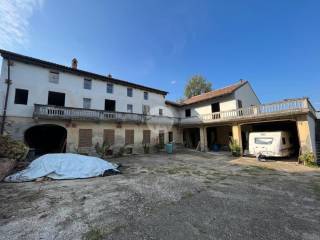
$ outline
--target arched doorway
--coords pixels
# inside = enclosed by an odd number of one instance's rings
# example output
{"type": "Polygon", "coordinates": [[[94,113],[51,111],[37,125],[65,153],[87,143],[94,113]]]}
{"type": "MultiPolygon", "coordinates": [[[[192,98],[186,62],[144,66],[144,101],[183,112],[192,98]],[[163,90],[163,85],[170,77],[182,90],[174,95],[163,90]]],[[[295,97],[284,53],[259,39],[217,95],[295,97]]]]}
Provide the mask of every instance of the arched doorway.
{"type": "Polygon", "coordinates": [[[58,153],[66,151],[66,144],[67,132],[65,128],[58,125],[48,124],[42,125],[37,125],[30,128],[26,130],[24,136],[26,144],[31,148],[34,149],[36,155],[40,155],[48,153],[58,153]]]}

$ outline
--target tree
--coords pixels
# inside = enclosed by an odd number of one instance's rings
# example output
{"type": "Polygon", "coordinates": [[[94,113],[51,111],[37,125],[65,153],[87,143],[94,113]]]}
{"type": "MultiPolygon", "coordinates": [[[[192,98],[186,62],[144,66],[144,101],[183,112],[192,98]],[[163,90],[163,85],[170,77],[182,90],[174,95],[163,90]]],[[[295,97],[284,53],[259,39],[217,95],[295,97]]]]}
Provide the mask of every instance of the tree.
{"type": "Polygon", "coordinates": [[[205,93],[211,91],[211,87],[212,87],[211,83],[206,80],[205,78],[200,75],[195,75],[190,79],[185,87],[185,91],[184,93],[185,97],[189,98],[193,96],[199,95],[203,93],[205,93]]]}

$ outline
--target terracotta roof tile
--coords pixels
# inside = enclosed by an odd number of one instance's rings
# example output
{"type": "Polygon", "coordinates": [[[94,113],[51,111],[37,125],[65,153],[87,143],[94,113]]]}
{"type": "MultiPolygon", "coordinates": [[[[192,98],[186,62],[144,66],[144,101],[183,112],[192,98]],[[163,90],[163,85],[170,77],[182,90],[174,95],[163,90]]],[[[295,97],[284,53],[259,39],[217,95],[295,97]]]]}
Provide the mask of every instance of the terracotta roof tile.
{"type": "Polygon", "coordinates": [[[194,96],[190,98],[183,101],[182,103],[183,105],[187,105],[196,103],[212,99],[218,97],[231,94],[240,87],[247,83],[247,81],[243,81],[243,80],[241,81],[236,83],[232,85],[219,89],[208,92],[200,95],[194,96]]]}

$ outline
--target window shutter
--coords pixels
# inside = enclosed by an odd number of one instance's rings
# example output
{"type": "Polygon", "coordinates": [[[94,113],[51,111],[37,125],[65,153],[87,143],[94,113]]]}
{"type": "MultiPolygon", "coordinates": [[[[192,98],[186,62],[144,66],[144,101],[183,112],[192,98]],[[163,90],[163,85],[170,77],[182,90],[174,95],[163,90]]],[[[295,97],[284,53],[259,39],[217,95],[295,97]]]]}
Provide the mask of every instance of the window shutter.
{"type": "Polygon", "coordinates": [[[150,142],[151,131],[149,130],[143,130],[143,144],[149,144],[150,142]]]}
{"type": "Polygon", "coordinates": [[[105,144],[112,145],[115,143],[115,133],[114,129],[105,129],[104,132],[104,141],[107,143],[105,144]]]}
{"type": "Polygon", "coordinates": [[[91,147],[92,145],[92,129],[79,129],[79,147],[91,147]]]}
{"type": "Polygon", "coordinates": [[[134,130],[127,130],[129,129],[125,130],[125,143],[126,145],[130,144],[134,144],[134,130]]]}

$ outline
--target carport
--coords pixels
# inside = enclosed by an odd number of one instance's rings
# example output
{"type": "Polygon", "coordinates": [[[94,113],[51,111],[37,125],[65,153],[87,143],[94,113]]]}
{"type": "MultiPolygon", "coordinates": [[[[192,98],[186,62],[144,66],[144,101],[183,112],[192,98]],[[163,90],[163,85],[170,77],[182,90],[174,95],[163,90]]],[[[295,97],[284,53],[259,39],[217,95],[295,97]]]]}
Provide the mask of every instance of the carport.
{"type": "Polygon", "coordinates": [[[185,147],[189,148],[193,148],[193,149],[197,148],[200,141],[200,128],[184,128],[183,131],[183,142],[185,147]]]}
{"type": "Polygon", "coordinates": [[[207,149],[210,151],[214,151],[223,150],[227,151],[230,140],[232,136],[232,130],[231,126],[226,125],[224,126],[210,126],[206,127],[207,143],[207,149]]]}
{"type": "Polygon", "coordinates": [[[295,120],[287,120],[285,121],[272,121],[255,123],[241,124],[241,133],[242,147],[244,151],[244,154],[249,148],[249,133],[252,132],[267,132],[280,131],[284,131],[289,132],[291,136],[291,140],[294,146],[294,155],[296,158],[299,154],[300,147],[299,140],[298,132],[297,128],[297,124],[295,120]]]}

